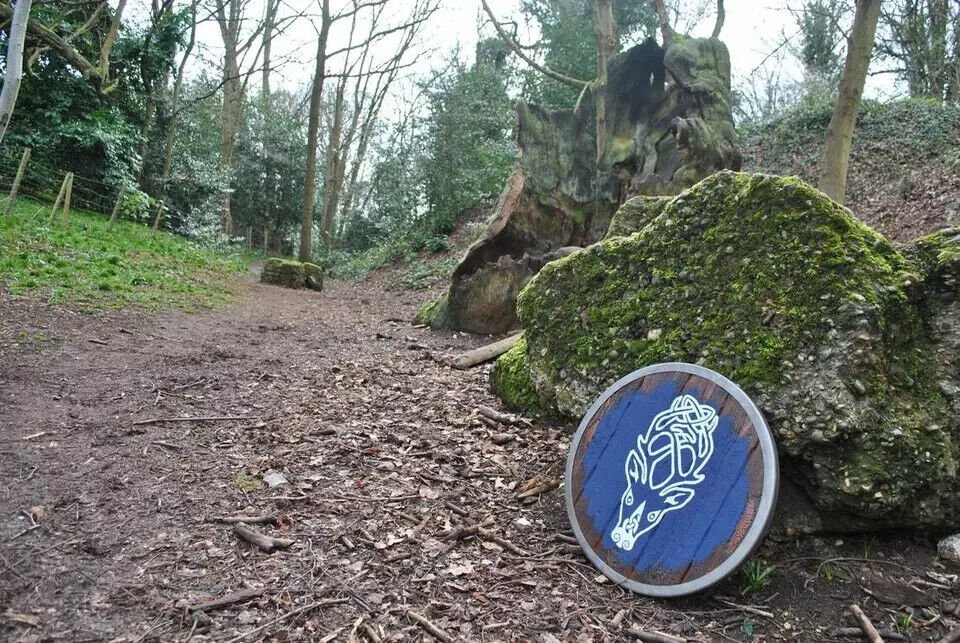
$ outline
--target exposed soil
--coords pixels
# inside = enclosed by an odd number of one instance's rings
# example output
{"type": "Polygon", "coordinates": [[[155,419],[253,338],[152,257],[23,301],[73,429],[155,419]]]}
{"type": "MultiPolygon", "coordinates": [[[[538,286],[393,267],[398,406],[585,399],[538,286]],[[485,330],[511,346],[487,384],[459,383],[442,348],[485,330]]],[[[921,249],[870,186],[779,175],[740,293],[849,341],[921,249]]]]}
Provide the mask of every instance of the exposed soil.
{"type": "Polygon", "coordinates": [[[957,625],[957,570],[937,562],[930,540],[920,537],[766,539],[758,557],[777,569],[752,593],[741,574],[703,595],[672,601],[641,599],[604,581],[571,540],[559,484],[570,428],[525,421],[498,423],[477,415],[480,404],[503,410],[488,389],[486,368],[457,372],[442,363],[442,356],[485,343],[485,339],[412,328],[406,321],[431,293],[386,290],[384,275],[362,283],[331,281],[326,292],[291,291],[244,281],[240,302],[227,309],[196,314],[113,312],[90,316],[0,294],[0,556],[0,637],[10,640],[416,640],[429,638],[424,621],[442,629],[451,640],[622,640],[635,628],[698,640],[858,640],[835,629],[855,626],[843,611],[856,602],[880,629],[898,629],[908,641],[935,640],[957,625]],[[294,540],[292,547],[268,554],[237,538],[231,525],[210,520],[239,514],[276,516],[276,523],[254,526],[265,534],[294,540]],[[244,589],[252,590],[244,601],[195,614],[185,608],[244,589]],[[256,489],[271,468],[289,482],[256,489]],[[143,421],[208,416],[241,418],[203,421],[143,421]],[[485,532],[461,530],[482,522],[485,532]],[[542,492],[521,498],[533,486],[542,492]]]}

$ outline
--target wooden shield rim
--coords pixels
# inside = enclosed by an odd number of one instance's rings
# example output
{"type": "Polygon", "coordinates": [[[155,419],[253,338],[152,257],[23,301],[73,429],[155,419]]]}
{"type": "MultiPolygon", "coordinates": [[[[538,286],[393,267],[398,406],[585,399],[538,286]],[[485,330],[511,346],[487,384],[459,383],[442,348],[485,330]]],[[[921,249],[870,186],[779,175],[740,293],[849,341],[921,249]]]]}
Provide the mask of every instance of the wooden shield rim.
{"type": "Polygon", "coordinates": [[[775,442],[767,424],[758,408],[740,387],[721,374],[699,365],[680,362],[669,362],[648,366],[631,372],[606,389],[587,411],[572,439],[566,465],[564,491],[568,519],[581,548],[593,564],[611,581],[636,593],[656,597],[668,597],[683,596],[704,590],[723,580],[747,560],[766,533],[772,520],[779,489],[779,469],[775,442]],[[732,554],[717,567],[700,577],[674,585],[655,585],[628,579],[603,561],[591,547],[578,522],[574,505],[572,484],[576,455],[586,429],[605,402],[627,385],[641,378],[664,372],[682,372],[703,378],[721,386],[740,404],[753,424],[763,456],[763,478],[761,495],[756,514],[746,534],[732,554]]]}

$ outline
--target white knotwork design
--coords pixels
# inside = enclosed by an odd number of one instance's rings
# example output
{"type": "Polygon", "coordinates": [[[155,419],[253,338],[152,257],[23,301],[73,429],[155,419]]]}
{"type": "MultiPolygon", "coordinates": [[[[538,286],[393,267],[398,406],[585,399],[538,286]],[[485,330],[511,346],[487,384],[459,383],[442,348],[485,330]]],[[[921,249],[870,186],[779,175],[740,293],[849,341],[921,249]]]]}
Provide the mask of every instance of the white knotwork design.
{"type": "Polygon", "coordinates": [[[626,488],[621,498],[618,522],[610,534],[615,546],[627,551],[632,549],[638,537],[654,528],[668,512],[677,510],[688,504],[695,497],[695,487],[705,479],[701,472],[714,452],[713,432],[718,424],[718,414],[712,407],[700,403],[692,395],[684,394],[675,398],[668,409],[656,415],[645,432],[638,434],[636,448],[629,451],[625,462],[626,488]]]}

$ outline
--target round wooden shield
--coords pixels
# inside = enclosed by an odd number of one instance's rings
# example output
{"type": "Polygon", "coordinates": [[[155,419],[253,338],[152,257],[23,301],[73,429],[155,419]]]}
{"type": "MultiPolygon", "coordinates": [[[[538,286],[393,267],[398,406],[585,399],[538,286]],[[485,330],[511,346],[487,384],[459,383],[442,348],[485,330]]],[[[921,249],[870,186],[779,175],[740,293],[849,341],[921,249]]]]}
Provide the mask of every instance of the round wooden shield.
{"type": "Polygon", "coordinates": [[[724,579],[746,560],[769,526],[778,492],[778,464],[774,440],[759,410],[739,387],[718,373],[693,364],[666,363],[639,369],[615,383],[598,398],[582,421],[572,441],[566,467],[565,490],[567,511],[575,534],[590,560],[611,580],[638,593],[653,596],[678,596],[700,591],[724,579]]]}

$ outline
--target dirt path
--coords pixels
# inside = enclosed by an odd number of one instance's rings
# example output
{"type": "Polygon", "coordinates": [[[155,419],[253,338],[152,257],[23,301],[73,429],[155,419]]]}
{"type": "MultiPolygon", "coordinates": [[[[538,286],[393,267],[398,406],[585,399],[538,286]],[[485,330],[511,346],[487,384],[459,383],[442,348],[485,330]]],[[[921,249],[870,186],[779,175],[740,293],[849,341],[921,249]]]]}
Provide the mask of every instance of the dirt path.
{"type": "Polygon", "coordinates": [[[742,579],[733,578],[709,595],[671,602],[642,600],[598,580],[598,574],[571,543],[558,483],[569,433],[563,426],[495,424],[476,416],[477,405],[500,407],[487,388],[485,369],[455,372],[436,358],[484,341],[412,328],[407,322],[424,295],[386,292],[379,283],[331,282],[325,293],[297,292],[249,283],[243,301],[226,310],[198,313],[78,315],[21,299],[0,298],[0,531],[0,638],[19,640],[227,640],[244,634],[301,640],[421,639],[425,634],[418,613],[457,640],[615,640],[634,627],[702,640],[805,639],[846,638],[832,629],[850,625],[841,614],[846,605],[859,602],[880,627],[891,627],[907,607],[915,611],[907,636],[922,641],[955,625],[956,592],[953,571],[935,563],[929,543],[921,539],[768,541],[761,555],[778,566],[768,583],[744,599],[742,579]],[[277,516],[278,524],[257,527],[266,533],[295,540],[291,548],[268,555],[238,540],[230,526],[209,519],[240,514],[277,516]],[[249,600],[193,617],[185,607],[244,589],[263,591],[249,600]],[[457,528],[484,522],[488,537],[451,537],[457,528]],[[234,420],[143,423],[154,418],[233,416],[234,420]],[[274,488],[255,488],[271,468],[290,481],[274,488]],[[550,482],[541,494],[519,499],[519,489],[550,482]],[[761,605],[745,612],[718,599],[761,605]]]}

